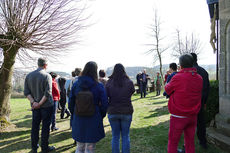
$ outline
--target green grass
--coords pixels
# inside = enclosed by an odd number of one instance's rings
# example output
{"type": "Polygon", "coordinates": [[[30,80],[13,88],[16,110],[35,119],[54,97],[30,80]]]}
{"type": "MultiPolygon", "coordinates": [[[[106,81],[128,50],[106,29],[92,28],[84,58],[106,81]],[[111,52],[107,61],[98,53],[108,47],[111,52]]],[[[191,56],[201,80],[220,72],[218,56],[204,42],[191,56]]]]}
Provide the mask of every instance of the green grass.
{"type": "MultiPolygon", "coordinates": [[[[167,100],[163,97],[155,97],[155,93],[152,93],[146,96],[148,97],[140,100],[140,95],[136,95],[132,96],[134,109],[133,119],[130,131],[131,147],[131,153],[166,153],[167,151],[168,134],[169,124],[169,119],[170,115],[167,108],[167,100]]],[[[9,153],[13,152],[18,153],[23,153],[30,152],[31,148],[31,143],[30,136],[32,112],[30,111],[30,107],[29,102],[25,99],[11,99],[11,121],[12,125],[6,130],[1,132],[0,137],[0,153],[9,153]]],[[[69,119],[60,120],[60,115],[58,112],[57,117],[57,127],[59,127],[59,131],[51,132],[49,142],[56,147],[56,152],[74,153],[76,148],[73,144],[73,140],[71,137],[71,130],[69,130],[69,119]]],[[[111,153],[111,147],[110,143],[112,135],[111,134],[111,129],[107,118],[108,117],[104,118],[104,122],[106,137],[96,144],[96,153],[111,153]]],[[[210,144],[208,150],[203,150],[198,144],[197,137],[196,140],[196,153],[224,153],[210,144]]],[[[179,147],[181,147],[183,143],[182,137],[181,139],[179,147]]],[[[40,151],[40,148],[37,150],[40,151]]]]}

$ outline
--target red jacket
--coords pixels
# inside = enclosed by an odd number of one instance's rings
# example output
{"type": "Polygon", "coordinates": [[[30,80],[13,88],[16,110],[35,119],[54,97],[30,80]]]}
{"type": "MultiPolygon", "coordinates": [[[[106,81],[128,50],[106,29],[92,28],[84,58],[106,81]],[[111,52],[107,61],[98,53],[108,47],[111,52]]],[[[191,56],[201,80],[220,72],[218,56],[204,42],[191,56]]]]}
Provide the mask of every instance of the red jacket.
{"type": "Polygon", "coordinates": [[[52,96],[54,101],[59,101],[60,99],[60,94],[57,83],[54,78],[53,80],[52,78],[52,96]]]}
{"type": "Polygon", "coordinates": [[[168,95],[170,95],[168,106],[169,112],[174,115],[183,116],[190,116],[197,115],[199,111],[201,106],[201,102],[202,90],[203,82],[202,77],[198,74],[197,73],[195,68],[184,68],[175,75],[171,80],[165,87],[165,90],[168,95]]]}

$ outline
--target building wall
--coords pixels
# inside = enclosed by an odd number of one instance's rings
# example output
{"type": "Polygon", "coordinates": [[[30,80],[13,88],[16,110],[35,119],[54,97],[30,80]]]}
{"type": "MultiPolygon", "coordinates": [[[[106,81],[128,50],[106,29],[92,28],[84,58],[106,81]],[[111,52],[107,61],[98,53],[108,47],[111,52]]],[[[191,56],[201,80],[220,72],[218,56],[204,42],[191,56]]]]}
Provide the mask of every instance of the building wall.
{"type": "Polygon", "coordinates": [[[219,86],[220,104],[220,114],[224,116],[229,119],[230,117],[230,70],[230,0],[220,0],[219,3],[220,23],[220,43],[219,62],[219,86]]]}

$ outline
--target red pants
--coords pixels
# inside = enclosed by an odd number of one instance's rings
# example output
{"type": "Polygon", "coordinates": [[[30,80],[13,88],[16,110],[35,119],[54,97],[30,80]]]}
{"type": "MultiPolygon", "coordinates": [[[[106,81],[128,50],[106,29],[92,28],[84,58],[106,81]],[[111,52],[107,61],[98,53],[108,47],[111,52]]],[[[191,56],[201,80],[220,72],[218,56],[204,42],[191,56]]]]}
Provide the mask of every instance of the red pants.
{"type": "Polygon", "coordinates": [[[168,153],[177,153],[177,149],[180,138],[182,134],[182,132],[184,132],[184,136],[185,150],[186,153],[195,153],[195,148],[194,139],[197,122],[197,116],[190,117],[186,118],[179,118],[171,116],[170,119],[170,125],[168,139],[168,153]]]}

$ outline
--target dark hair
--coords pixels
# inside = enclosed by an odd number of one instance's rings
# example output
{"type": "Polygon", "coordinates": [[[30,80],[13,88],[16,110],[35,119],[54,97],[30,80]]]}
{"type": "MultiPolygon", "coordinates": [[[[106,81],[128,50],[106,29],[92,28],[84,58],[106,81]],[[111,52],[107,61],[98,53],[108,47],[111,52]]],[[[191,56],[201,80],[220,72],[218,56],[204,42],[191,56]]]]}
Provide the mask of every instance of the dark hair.
{"type": "Polygon", "coordinates": [[[194,64],[197,63],[197,54],[195,53],[189,53],[191,54],[193,58],[193,62],[194,64]]]}
{"type": "Polygon", "coordinates": [[[123,81],[125,78],[129,78],[126,73],[125,70],[124,66],[121,64],[119,63],[115,65],[114,68],[112,75],[108,78],[113,79],[113,82],[114,86],[122,87],[123,85],[123,81]]]}
{"type": "Polygon", "coordinates": [[[47,64],[47,60],[43,58],[39,58],[37,63],[39,67],[42,67],[47,64]]]}
{"type": "Polygon", "coordinates": [[[72,77],[75,77],[76,76],[75,71],[72,71],[71,73],[72,77]]]}
{"type": "Polygon", "coordinates": [[[53,79],[57,77],[57,74],[53,72],[48,73],[50,74],[53,79]]]}
{"type": "Polygon", "coordinates": [[[99,76],[103,78],[104,76],[105,78],[105,74],[106,75],[104,70],[100,70],[99,72],[99,76]]]}
{"type": "Polygon", "coordinates": [[[177,64],[175,63],[170,63],[169,68],[170,68],[175,71],[177,70],[177,64]]]}
{"type": "Polygon", "coordinates": [[[81,72],[81,68],[75,68],[75,76],[79,76],[81,72]]]}
{"type": "Polygon", "coordinates": [[[188,68],[193,67],[193,58],[191,54],[183,54],[185,55],[181,55],[179,58],[179,62],[180,66],[184,68],[188,68]]]}
{"type": "Polygon", "coordinates": [[[86,64],[83,70],[80,75],[81,76],[88,76],[92,78],[97,82],[98,82],[97,68],[97,64],[95,62],[91,61],[87,63],[86,64]]]}

